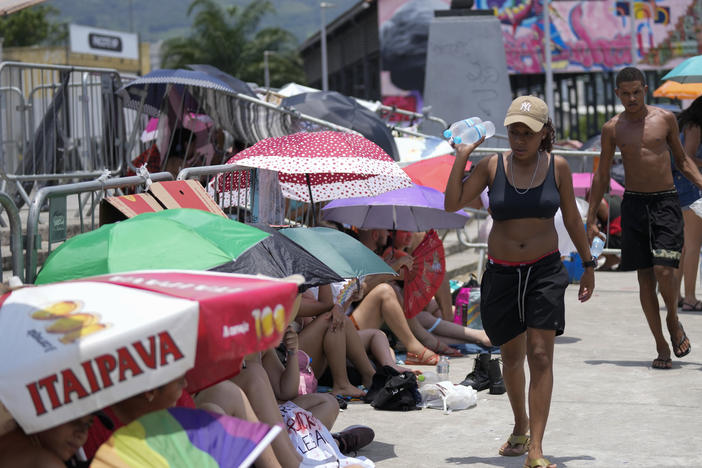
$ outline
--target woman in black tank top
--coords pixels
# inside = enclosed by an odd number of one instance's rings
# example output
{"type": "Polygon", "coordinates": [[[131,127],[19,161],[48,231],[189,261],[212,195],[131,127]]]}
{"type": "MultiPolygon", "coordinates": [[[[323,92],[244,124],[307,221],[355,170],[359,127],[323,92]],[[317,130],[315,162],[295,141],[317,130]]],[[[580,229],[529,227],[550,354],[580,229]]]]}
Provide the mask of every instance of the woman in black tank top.
{"type": "Polygon", "coordinates": [[[508,129],[511,152],[485,157],[476,164],[469,178],[462,182],[466,164],[471,153],[483,140],[471,145],[460,144],[456,148],[456,159],[447,184],[445,195],[445,210],[452,211],[465,207],[488,186],[491,213],[494,221],[488,240],[488,262],[481,284],[481,316],[484,328],[492,343],[500,346],[504,368],[503,374],[514,417],[513,432],[498,451],[503,456],[527,455],[525,466],[547,468],[556,467],[543,457],[542,441],[548,415],[553,383],[553,352],[555,337],[563,332],[565,324],[564,294],[569,281],[558,251],[558,238],[554,223],[554,214],[561,209],[565,226],[586,267],[580,281],[579,300],[589,300],[594,287],[594,262],[590,260],[588,243],[580,214],[575,203],[571,174],[567,162],[561,157],[549,155],[555,134],[545,102],[535,96],[523,96],[514,100],[508,109],[504,124],[508,129]],[[531,380],[529,398],[531,414],[527,414],[524,361],[529,363],[531,380]]]}

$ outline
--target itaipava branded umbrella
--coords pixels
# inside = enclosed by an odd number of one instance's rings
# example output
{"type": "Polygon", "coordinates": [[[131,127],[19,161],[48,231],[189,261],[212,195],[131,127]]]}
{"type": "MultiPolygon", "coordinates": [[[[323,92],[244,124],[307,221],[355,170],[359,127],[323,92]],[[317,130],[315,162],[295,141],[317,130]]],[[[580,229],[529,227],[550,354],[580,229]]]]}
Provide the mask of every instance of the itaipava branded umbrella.
{"type": "Polygon", "coordinates": [[[0,361],[0,400],[26,433],[34,433],[80,417],[144,391],[158,387],[186,374],[189,391],[194,392],[237,374],[244,355],[270,347],[278,343],[294,309],[298,281],[206,272],[152,271],[126,273],[20,289],[3,296],[0,308],[0,355],[10,357],[0,361]]]}
{"type": "Polygon", "coordinates": [[[698,56],[691,57],[685,60],[674,68],[661,79],[665,80],[672,80],[681,83],[702,83],[702,55],[696,55],[698,56]]]}
{"type": "Polygon", "coordinates": [[[467,214],[461,211],[447,213],[444,209],[444,194],[431,188],[413,184],[412,186],[388,192],[371,197],[364,197],[336,200],[329,203],[322,209],[322,218],[328,220],[355,226],[361,229],[392,229],[410,231],[425,231],[431,229],[461,229],[469,218],[467,214]]]}
{"type": "Polygon", "coordinates": [[[91,464],[95,468],[139,468],[148,466],[195,467],[202,468],[235,467],[245,468],[251,465],[265,448],[281,430],[280,426],[271,426],[258,422],[251,422],[228,416],[195,409],[177,407],[149,413],[116,431],[98,450],[91,464]]]}
{"type": "Polygon", "coordinates": [[[299,227],[280,229],[281,233],[307,250],[325,263],[343,278],[357,278],[372,274],[396,274],[394,270],[377,255],[359,241],[348,235],[337,230],[323,227],[299,227]]]}
{"type": "MultiPolygon", "coordinates": [[[[359,135],[329,131],[306,133],[302,132],[282,137],[265,139],[233,156],[227,163],[249,167],[277,171],[283,197],[304,202],[316,202],[360,196],[370,196],[411,185],[410,179],[399,167],[379,146],[359,135]]],[[[225,206],[230,206],[229,194],[239,189],[248,189],[248,179],[233,179],[229,174],[213,180],[210,190],[219,192],[225,206]]]]}
{"type": "Polygon", "coordinates": [[[303,288],[339,281],[339,276],[315,257],[294,245],[283,243],[260,229],[201,210],[180,208],[141,214],[118,223],[107,224],[96,230],[84,233],[69,239],[52,252],[37,276],[36,283],[41,284],[103,274],[146,269],[163,269],[209,270],[233,273],[258,274],[280,278],[299,273],[305,277],[303,288]]]}

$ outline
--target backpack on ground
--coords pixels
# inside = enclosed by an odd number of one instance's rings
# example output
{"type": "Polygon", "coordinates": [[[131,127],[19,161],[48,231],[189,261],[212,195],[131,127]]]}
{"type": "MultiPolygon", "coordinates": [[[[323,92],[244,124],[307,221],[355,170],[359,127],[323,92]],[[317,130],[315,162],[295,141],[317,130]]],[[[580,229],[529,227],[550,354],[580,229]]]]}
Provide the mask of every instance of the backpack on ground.
{"type": "Polygon", "coordinates": [[[418,391],[418,386],[416,376],[413,372],[404,372],[400,373],[390,366],[385,366],[379,368],[373,378],[372,384],[364,400],[370,403],[375,409],[393,411],[407,411],[421,409],[417,406],[421,401],[421,396],[418,391]]]}

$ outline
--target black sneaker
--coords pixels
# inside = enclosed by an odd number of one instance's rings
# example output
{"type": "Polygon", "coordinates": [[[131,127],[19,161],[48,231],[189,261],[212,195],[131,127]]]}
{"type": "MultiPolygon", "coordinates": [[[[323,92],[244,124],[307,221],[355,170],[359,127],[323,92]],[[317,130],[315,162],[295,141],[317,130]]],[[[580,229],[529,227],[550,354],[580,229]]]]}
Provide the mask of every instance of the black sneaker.
{"type": "Polygon", "coordinates": [[[332,434],[342,454],[347,455],[351,454],[353,452],[354,454],[360,449],[366,446],[372,442],[374,438],[374,431],[369,427],[361,425],[354,425],[346,428],[340,432],[332,434]]]}
{"type": "Polygon", "coordinates": [[[502,375],[500,364],[500,360],[496,358],[489,361],[488,367],[489,385],[489,394],[504,394],[506,391],[506,389],[502,375]]]}
{"type": "Polygon", "coordinates": [[[490,387],[490,379],[488,373],[490,358],[490,353],[480,353],[475,359],[474,368],[472,372],[468,374],[464,380],[459,385],[469,386],[477,391],[481,391],[490,387]]]}

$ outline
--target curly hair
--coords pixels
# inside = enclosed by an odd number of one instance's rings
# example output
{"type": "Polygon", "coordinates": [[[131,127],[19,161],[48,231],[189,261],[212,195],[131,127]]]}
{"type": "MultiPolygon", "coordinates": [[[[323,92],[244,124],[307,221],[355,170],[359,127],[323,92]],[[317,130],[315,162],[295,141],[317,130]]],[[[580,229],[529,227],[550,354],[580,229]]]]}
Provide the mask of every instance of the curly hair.
{"type": "Polygon", "coordinates": [[[698,97],[691,103],[689,107],[682,111],[678,117],[678,122],[680,129],[683,129],[686,125],[691,124],[696,125],[702,127],[702,97],[698,97]]]}
{"type": "Polygon", "coordinates": [[[553,145],[555,141],[555,129],[553,125],[552,120],[549,118],[547,122],[545,123],[543,128],[545,131],[545,136],[542,140],[540,145],[539,150],[547,152],[551,152],[553,148],[553,145]]]}

